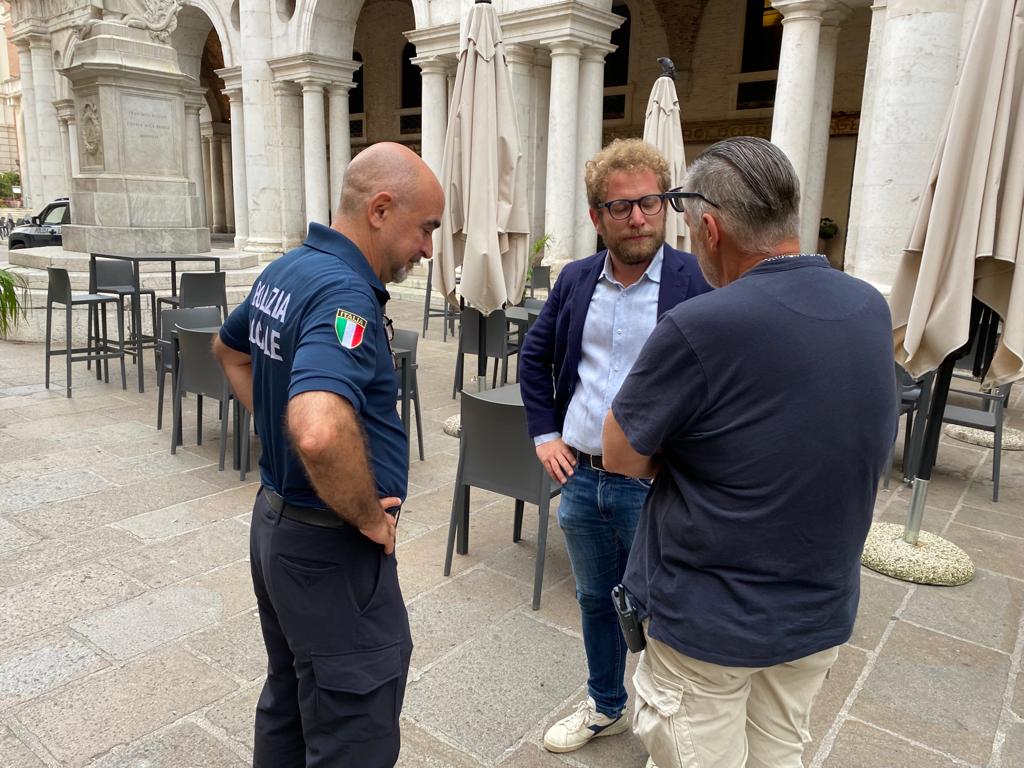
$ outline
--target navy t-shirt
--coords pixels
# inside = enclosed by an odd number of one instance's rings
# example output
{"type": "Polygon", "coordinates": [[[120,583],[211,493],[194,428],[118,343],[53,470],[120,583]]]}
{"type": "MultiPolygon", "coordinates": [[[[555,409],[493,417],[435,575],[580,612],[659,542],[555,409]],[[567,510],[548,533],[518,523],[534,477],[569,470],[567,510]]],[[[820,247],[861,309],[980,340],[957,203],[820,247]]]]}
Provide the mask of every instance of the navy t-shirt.
{"type": "Polygon", "coordinates": [[[369,457],[379,496],[406,497],[408,470],[407,439],[396,409],[397,382],[384,324],[383,307],[390,296],[357,247],[337,231],[312,222],[305,243],[271,263],[263,271],[246,300],[233,311],[219,333],[224,344],[252,356],[254,419],[263,443],[260,470],[262,484],[280,494],[292,505],[326,507],[314,490],[297,455],[293,452],[284,419],[289,398],[307,391],[334,392],[351,403],[367,435],[369,457]]]}
{"type": "Polygon", "coordinates": [[[884,298],[871,285],[834,270],[819,256],[805,256],[760,264],[728,286],[694,298],[667,312],[648,340],[611,408],[634,450],[646,455],[662,454],[662,464],[642,513],[623,581],[649,619],[649,634],[690,657],[727,666],[764,667],[796,659],[845,642],[851,634],[859,599],[859,558],[872,516],[877,484],[895,434],[897,418],[890,314],[884,298]]]}

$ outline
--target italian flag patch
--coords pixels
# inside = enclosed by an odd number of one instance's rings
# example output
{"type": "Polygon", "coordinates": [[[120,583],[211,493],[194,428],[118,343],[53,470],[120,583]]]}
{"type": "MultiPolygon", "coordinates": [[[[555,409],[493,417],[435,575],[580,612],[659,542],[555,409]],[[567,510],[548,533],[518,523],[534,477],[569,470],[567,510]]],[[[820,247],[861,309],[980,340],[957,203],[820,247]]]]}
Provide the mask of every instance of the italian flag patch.
{"type": "Polygon", "coordinates": [[[363,340],[367,322],[364,318],[342,309],[338,309],[335,320],[335,329],[339,342],[343,348],[352,349],[359,347],[363,340]]]}

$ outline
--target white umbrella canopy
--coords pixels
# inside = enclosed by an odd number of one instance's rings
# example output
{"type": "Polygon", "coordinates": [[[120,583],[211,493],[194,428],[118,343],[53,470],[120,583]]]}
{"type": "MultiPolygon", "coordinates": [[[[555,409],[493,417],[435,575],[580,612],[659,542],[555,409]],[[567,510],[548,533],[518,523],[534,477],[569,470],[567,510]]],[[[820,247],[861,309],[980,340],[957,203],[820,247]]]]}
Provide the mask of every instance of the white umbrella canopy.
{"type": "MultiPolygon", "coordinates": [[[[686,164],[679,104],[673,77],[674,67],[670,59],[658,59],[667,72],[656,79],[648,101],[644,127],[643,140],[658,149],[670,164],[670,189],[681,185],[686,176],[686,164]]],[[[682,214],[666,205],[666,242],[680,250],[689,251],[689,231],[682,214]]]]}
{"type": "Polygon", "coordinates": [[[439,269],[438,289],[446,299],[455,304],[456,268],[462,266],[460,293],[469,305],[486,315],[508,303],[519,303],[524,292],[529,244],[529,225],[525,174],[511,84],[497,14],[488,0],[477,2],[470,10],[463,29],[461,49],[443,155],[441,182],[446,198],[437,258],[439,269]]]}
{"type": "Polygon", "coordinates": [[[947,355],[968,341],[972,295],[994,310],[1003,319],[1003,332],[986,377],[985,385],[996,386],[1024,377],[1024,133],[1024,0],[984,0],[953,98],[945,132],[938,145],[927,186],[891,294],[896,360],[916,377],[936,368],[947,355]]]}

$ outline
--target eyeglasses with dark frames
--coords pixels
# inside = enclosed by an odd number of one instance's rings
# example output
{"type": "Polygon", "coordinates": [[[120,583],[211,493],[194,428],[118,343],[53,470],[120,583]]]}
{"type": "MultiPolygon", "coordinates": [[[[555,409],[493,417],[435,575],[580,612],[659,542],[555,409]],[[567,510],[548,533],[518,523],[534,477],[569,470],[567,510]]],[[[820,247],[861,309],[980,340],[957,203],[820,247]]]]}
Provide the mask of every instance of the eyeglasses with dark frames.
{"type": "Polygon", "coordinates": [[[635,199],[618,199],[596,204],[595,209],[605,208],[612,219],[621,220],[627,220],[632,214],[634,206],[638,206],[645,216],[654,216],[660,213],[664,206],[665,196],[661,194],[651,194],[635,199]]]}
{"type": "Polygon", "coordinates": [[[698,199],[715,208],[720,208],[720,206],[703,195],[696,192],[684,192],[680,188],[676,188],[664,193],[664,197],[668,200],[674,210],[681,213],[684,212],[684,200],[689,199],[698,199]]]}

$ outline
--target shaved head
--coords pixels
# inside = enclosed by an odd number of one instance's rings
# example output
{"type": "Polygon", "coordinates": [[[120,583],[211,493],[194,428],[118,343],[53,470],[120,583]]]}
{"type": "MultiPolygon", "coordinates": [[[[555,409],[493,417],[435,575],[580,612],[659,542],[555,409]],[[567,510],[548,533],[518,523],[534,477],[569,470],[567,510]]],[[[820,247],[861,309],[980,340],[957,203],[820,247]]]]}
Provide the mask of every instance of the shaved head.
{"type": "Polygon", "coordinates": [[[432,171],[415,152],[398,143],[382,142],[370,146],[357,155],[349,164],[344,177],[340,202],[332,227],[350,239],[360,250],[383,282],[400,282],[417,262],[432,255],[432,232],[440,226],[444,197],[440,184],[432,171]]]}
{"type": "Polygon", "coordinates": [[[382,192],[389,192],[397,202],[408,202],[410,196],[416,194],[417,188],[424,178],[424,172],[432,174],[419,156],[402,144],[382,142],[373,145],[362,151],[349,163],[344,177],[339,213],[344,216],[353,216],[364,210],[373,197],[382,192]]]}

